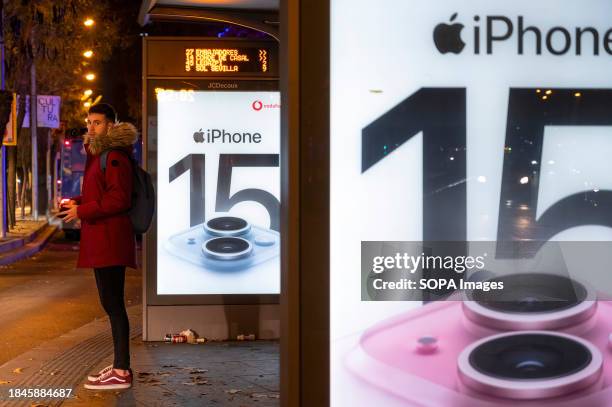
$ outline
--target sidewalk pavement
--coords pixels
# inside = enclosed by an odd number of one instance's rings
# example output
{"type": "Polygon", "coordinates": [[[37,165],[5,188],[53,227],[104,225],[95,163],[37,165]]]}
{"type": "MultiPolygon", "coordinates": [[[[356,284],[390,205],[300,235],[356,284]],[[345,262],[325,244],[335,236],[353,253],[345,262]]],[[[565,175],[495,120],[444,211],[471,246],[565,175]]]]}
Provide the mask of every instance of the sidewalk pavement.
{"type": "Polygon", "coordinates": [[[23,219],[17,218],[16,223],[14,228],[8,231],[6,237],[0,240],[2,242],[14,239],[22,238],[26,238],[36,231],[42,226],[48,223],[45,217],[40,217],[39,221],[34,221],[29,215],[23,219]]]}
{"type": "Polygon", "coordinates": [[[14,228],[9,230],[5,238],[0,239],[0,265],[6,265],[31,256],[39,252],[54,234],[58,228],[57,224],[50,223],[43,217],[37,221],[28,216],[23,219],[18,218],[14,228]]]}
{"type": "Polygon", "coordinates": [[[203,344],[177,344],[142,341],[142,309],[140,305],[128,308],[131,331],[131,356],[134,384],[131,389],[119,391],[91,391],[83,387],[87,374],[95,372],[112,363],[112,341],[108,319],[102,318],[41,345],[0,366],[0,406],[205,406],[217,406],[240,407],[250,406],[279,407],[279,350],[277,341],[221,342],[211,342],[203,344]],[[53,398],[10,398],[10,389],[71,389],[72,393],[69,399],[53,398]]]}

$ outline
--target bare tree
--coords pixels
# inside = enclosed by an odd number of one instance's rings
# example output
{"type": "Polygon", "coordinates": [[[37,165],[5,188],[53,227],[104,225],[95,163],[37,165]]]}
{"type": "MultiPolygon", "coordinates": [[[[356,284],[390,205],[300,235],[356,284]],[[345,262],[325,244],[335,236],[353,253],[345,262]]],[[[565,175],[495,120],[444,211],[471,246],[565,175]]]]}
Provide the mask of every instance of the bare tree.
{"type": "MultiPolygon", "coordinates": [[[[25,101],[30,88],[30,67],[36,63],[36,85],[38,94],[60,95],[62,99],[61,118],[71,127],[83,125],[83,106],[81,99],[84,89],[91,87],[96,90],[95,83],[87,83],[83,77],[88,71],[98,69],[102,61],[109,57],[114,48],[123,44],[127,40],[120,35],[119,26],[116,21],[121,19],[121,11],[112,7],[110,2],[89,0],[65,0],[61,2],[54,0],[8,0],[3,2],[4,6],[3,32],[5,39],[7,78],[7,87],[19,95],[17,122],[18,146],[8,148],[8,201],[9,223],[12,228],[15,224],[16,178],[20,176],[19,191],[22,213],[26,203],[27,191],[31,186],[29,180],[32,166],[30,137],[25,134],[30,132],[23,128],[25,113],[25,101]],[[95,27],[87,28],[82,24],[86,17],[93,17],[96,22],[95,27]],[[90,59],[84,58],[83,53],[87,48],[93,50],[95,56],[90,59]]],[[[45,151],[40,144],[38,151],[45,151]]]]}

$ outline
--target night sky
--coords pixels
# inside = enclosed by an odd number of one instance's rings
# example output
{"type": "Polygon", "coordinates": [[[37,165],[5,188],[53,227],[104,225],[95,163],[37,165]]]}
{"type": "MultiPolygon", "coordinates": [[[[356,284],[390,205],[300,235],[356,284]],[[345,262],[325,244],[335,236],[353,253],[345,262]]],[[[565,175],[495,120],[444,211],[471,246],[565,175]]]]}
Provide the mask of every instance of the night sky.
{"type": "Polygon", "coordinates": [[[117,5],[118,14],[124,35],[129,44],[126,48],[117,47],[110,59],[103,64],[100,79],[100,84],[103,96],[102,102],[109,103],[114,106],[121,121],[130,121],[140,128],[142,122],[141,118],[142,100],[142,36],[189,36],[214,38],[225,37],[233,37],[261,39],[269,38],[266,34],[241,27],[227,24],[216,23],[166,22],[152,22],[143,27],[138,24],[138,16],[141,2],[137,0],[106,0],[117,5]]]}

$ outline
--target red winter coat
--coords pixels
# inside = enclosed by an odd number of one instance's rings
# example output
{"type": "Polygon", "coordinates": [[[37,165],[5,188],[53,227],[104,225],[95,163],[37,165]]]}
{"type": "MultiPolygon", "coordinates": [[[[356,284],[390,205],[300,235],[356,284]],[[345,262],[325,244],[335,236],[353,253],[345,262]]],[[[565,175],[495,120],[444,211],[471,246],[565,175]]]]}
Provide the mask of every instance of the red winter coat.
{"type": "Polygon", "coordinates": [[[107,155],[106,170],[102,172],[100,161],[100,153],[111,148],[120,148],[131,155],[133,143],[137,137],[136,129],[131,124],[122,123],[115,125],[105,136],[93,138],[86,146],[87,156],[81,196],[72,198],[78,203],[77,215],[81,220],[81,240],[77,268],[97,268],[111,266],[125,266],[136,268],[135,238],[132,225],[127,212],[131,205],[133,177],[132,164],[124,153],[119,151],[110,151],[107,155]]]}

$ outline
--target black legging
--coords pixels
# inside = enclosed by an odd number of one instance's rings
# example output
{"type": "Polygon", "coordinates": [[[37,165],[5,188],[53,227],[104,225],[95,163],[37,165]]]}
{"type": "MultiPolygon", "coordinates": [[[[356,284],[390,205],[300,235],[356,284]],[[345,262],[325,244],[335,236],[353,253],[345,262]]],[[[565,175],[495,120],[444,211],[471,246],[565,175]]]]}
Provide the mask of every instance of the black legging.
{"type": "Polygon", "coordinates": [[[110,266],[112,267],[95,268],[94,272],[99,295],[102,306],[108,315],[110,320],[114,347],[114,357],[113,368],[126,370],[130,367],[129,344],[129,323],[124,301],[125,270],[125,266],[110,266]]]}

